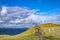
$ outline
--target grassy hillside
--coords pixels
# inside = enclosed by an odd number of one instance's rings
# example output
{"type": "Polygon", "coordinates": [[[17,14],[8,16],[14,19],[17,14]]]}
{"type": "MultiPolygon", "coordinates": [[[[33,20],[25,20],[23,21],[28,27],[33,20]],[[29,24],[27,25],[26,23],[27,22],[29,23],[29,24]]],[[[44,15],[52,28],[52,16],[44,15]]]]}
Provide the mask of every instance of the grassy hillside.
{"type": "Polygon", "coordinates": [[[46,40],[60,40],[60,25],[56,24],[55,24],[47,23],[49,24],[45,24],[37,25],[37,27],[30,28],[26,31],[20,34],[14,35],[15,36],[4,35],[0,35],[0,39],[3,40],[39,40],[40,39],[37,35],[36,33],[37,29],[35,28],[39,28],[41,33],[43,34],[41,35],[45,37],[43,38],[46,40]]]}

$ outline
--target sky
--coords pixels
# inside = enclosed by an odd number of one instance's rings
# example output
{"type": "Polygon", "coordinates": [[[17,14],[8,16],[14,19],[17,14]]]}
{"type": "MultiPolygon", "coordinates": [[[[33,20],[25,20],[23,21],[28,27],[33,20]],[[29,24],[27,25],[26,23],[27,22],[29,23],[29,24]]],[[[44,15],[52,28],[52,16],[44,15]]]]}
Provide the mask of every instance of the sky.
{"type": "Polygon", "coordinates": [[[49,23],[60,24],[60,0],[0,0],[0,28],[28,28],[33,26],[37,24],[49,23]],[[31,23],[32,24],[27,24],[27,23],[31,23]],[[21,24],[22,23],[24,24],[21,24]]]}
{"type": "Polygon", "coordinates": [[[23,7],[27,7],[31,9],[40,9],[42,11],[48,11],[53,9],[57,9],[55,8],[60,9],[60,0],[0,0],[0,6],[5,6],[3,5],[8,6],[18,6],[23,7]]]}

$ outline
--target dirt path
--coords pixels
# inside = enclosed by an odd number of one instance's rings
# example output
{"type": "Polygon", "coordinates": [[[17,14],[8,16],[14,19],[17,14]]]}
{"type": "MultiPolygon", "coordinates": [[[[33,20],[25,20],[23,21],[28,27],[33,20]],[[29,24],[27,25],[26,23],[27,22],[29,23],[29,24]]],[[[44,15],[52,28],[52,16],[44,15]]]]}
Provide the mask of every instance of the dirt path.
{"type": "Polygon", "coordinates": [[[39,38],[39,40],[44,40],[44,38],[39,30],[37,31],[37,35],[39,38]]]}

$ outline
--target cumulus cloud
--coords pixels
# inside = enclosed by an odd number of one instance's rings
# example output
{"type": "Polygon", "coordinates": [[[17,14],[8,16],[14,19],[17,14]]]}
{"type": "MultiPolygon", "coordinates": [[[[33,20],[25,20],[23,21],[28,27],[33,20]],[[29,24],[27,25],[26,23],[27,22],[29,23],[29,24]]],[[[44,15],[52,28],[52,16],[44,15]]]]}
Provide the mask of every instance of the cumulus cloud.
{"type": "Polygon", "coordinates": [[[0,20],[0,24],[1,23],[4,21],[0,20]]]}
{"type": "MultiPolygon", "coordinates": [[[[38,10],[35,9],[29,9],[25,7],[18,7],[18,6],[15,6],[15,7],[6,7],[6,6],[3,6],[1,12],[0,13],[1,15],[0,15],[1,17],[0,18],[1,18],[1,20],[3,20],[3,22],[1,22],[1,24],[0,24],[1,26],[4,25],[5,27],[9,28],[9,26],[16,26],[17,23],[26,23],[26,22],[28,23],[27,21],[29,21],[29,20],[26,20],[26,18],[28,18],[31,14],[34,14],[37,13],[38,10]],[[8,24],[8,23],[11,23],[11,24],[8,24]],[[3,23],[3,24],[2,24],[3,23]]],[[[30,20],[30,23],[31,21],[33,22],[32,20],[30,20]]],[[[19,24],[20,26],[22,26],[21,24],[19,24]]],[[[24,25],[25,26],[25,24],[24,25]]],[[[18,27],[18,25],[17,26],[18,27]]],[[[27,25],[26,26],[27,26],[27,25]]]]}
{"type": "Polygon", "coordinates": [[[17,20],[12,21],[14,20],[10,21],[10,23],[22,23],[20,22],[24,20],[22,19],[15,19],[17,20]]]}
{"type": "Polygon", "coordinates": [[[1,14],[0,17],[1,21],[0,19],[0,23],[4,23],[2,24],[0,24],[1,27],[8,28],[22,28],[26,27],[24,28],[30,27],[34,25],[38,23],[60,23],[60,15],[58,15],[54,14],[55,12],[53,14],[55,15],[50,15],[51,11],[50,13],[48,12],[40,12],[40,10],[38,9],[30,9],[26,7],[17,7],[19,6],[11,7],[7,7],[3,6],[1,11],[0,14],[1,14]],[[34,22],[35,24],[33,24],[34,22]],[[46,15],[47,14],[49,15],[46,15]],[[24,24],[21,24],[22,23],[24,24]],[[26,25],[26,23],[27,23],[27,24],[26,25]],[[32,24],[29,24],[30,23],[32,24]]]}
{"type": "Polygon", "coordinates": [[[48,16],[40,16],[32,14],[32,15],[27,18],[27,20],[32,20],[37,23],[55,23],[60,21],[60,15],[48,16]]]}
{"type": "Polygon", "coordinates": [[[2,16],[6,14],[7,12],[7,10],[5,6],[3,6],[1,12],[1,14],[2,16]]]}

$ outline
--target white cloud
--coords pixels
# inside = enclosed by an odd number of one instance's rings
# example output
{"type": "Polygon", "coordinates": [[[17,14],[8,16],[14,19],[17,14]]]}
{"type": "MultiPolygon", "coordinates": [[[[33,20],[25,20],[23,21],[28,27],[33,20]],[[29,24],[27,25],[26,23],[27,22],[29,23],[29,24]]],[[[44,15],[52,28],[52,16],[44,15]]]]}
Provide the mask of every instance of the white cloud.
{"type": "Polygon", "coordinates": [[[10,21],[10,23],[22,23],[20,22],[24,20],[22,19],[15,19],[17,20],[12,21],[14,20],[10,21]]]}
{"type": "Polygon", "coordinates": [[[38,12],[35,14],[42,16],[40,15],[44,15],[48,13],[46,12],[38,12]]]}
{"type": "Polygon", "coordinates": [[[40,16],[32,14],[32,15],[25,19],[29,20],[27,21],[31,20],[36,22],[37,23],[58,23],[58,21],[60,21],[59,17],[60,19],[60,15],[48,16],[40,16]]]}
{"type": "Polygon", "coordinates": [[[6,14],[7,12],[7,10],[5,6],[3,6],[1,12],[1,14],[2,16],[6,14]]]}
{"type": "MultiPolygon", "coordinates": [[[[4,24],[3,23],[4,27],[9,28],[18,28],[29,27],[33,25],[34,24],[23,24],[26,23],[60,23],[60,15],[45,15],[50,13],[46,12],[40,12],[40,10],[36,9],[29,9],[24,7],[20,7],[16,6],[17,7],[2,7],[3,9],[1,12],[1,14],[4,16],[0,17],[1,20],[0,21],[2,24],[2,22],[6,24],[4,24]],[[8,23],[14,23],[12,24],[7,24],[8,23]],[[19,23],[24,23],[22,24],[17,24],[19,23]],[[11,27],[14,26],[16,27],[11,27]]],[[[0,25],[1,27],[1,24],[0,25]]]]}
{"type": "Polygon", "coordinates": [[[4,20],[0,20],[0,23],[4,22],[2,21],[4,20]]]}
{"type": "Polygon", "coordinates": [[[38,21],[39,23],[39,16],[37,15],[31,14],[30,16],[25,19],[29,22],[32,22],[29,20],[31,20],[37,23],[38,21]]]}

